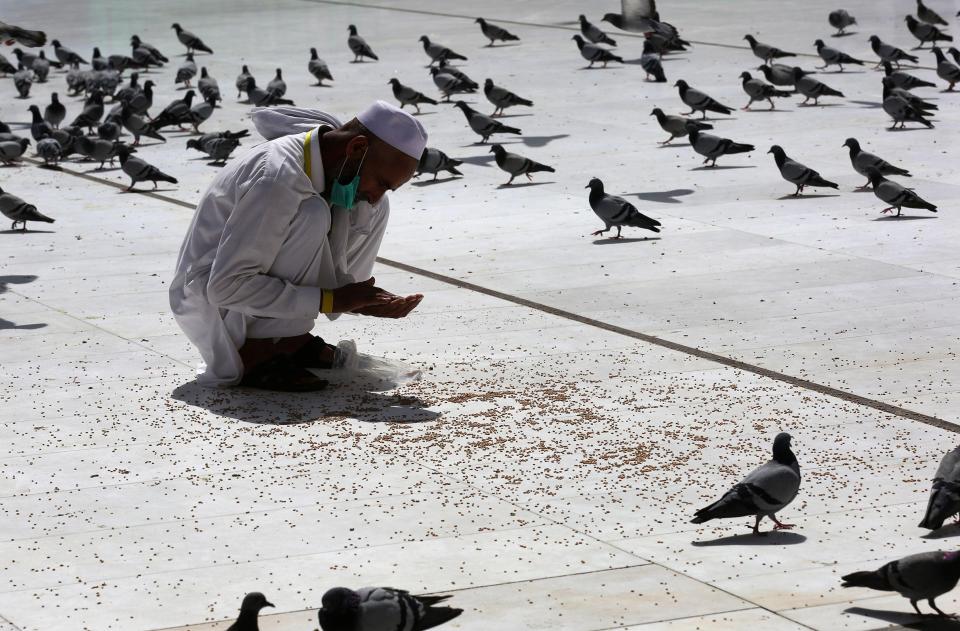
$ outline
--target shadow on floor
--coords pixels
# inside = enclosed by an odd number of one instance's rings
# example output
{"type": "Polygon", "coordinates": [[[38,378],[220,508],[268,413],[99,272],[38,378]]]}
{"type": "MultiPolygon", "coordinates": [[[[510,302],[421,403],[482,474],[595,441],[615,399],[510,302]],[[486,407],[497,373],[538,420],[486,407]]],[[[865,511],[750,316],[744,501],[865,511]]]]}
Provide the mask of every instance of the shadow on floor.
{"type": "MultiPolygon", "coordinates": [[[[920,616],[913,612],[881,610],[858,607],[851,607],[843,611],[846,613],[873,618],[910,629],[919,629],[925,631],[951,631],[960,630],[960,621],[933,615],[920,616]]],[[[904,600],[905,605],[909,607],[908,601],[904,600]]]]}
{"type": "Polygon", "coordinates": [[[426,408],[428,404],[414,397],[372,391],[376,384],[332,384],[322,391],[311,393],[286,393],[244,388],[219,389],[200,386],[195,380],[178,386],[171,394],[171,398],[191,406],[205,409],[217,415],[257,424],[289,425],[334,419],[352,418],[362,422],[418,423],[436,420],[440,414],[426,408]]]}
{"type": "Polygon", "coordinates": [[[694,541],[691,545],[698,547],[729,546],[735,545],[756,546],[785,545],[796,545],[804,542],[808,539],[803,535],[795,532],[783,531],[768,531],[764,534],[756,535],[752,533],[747,533],[722,537],[717,539],[702,541],[694,541]]]}
{"type": "Polygon", "coordinates": [[[646,201],[676,204],[682,202],[677,197],[685,196],[694,193],[694,189],[671,189],[673,190],[631,193],[627,196],[633,196],[646,201]]]}
{"type": "MultiPolygon", "coordinates": [[[[8,275],[4,276],[0,276],[0,295],[8,291],[8,285],[15,284],[26,284],[35,281],[38,277],[35,275],[8,275]]],[[[0,317],[0,330],[32,330],[46,327],[47,323],[36,323],[20,325],[0,317]]]]}
{"type": "Polygon", "coordinates": [[[954,537],[960,534],[960,523],[956,522],[945,525],[938,529],[925,534],[921,537],[922,539],[933,540],[954,537]]]}

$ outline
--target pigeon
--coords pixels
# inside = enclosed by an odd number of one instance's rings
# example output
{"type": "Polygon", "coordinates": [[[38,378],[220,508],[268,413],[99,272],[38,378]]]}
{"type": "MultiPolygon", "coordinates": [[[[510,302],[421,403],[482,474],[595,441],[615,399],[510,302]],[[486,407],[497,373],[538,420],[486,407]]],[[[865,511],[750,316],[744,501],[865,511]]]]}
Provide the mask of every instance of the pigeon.
{"type": "Polygon", "coordinates": [[[0,187],[0,213],[12,221],[11,229],[15,229],[18,223],[22,223],[22,231],[26,232],[27,228],[26,225],[27,221],[54,223],[55,220],[39,212],[35,206],[10,193],[6,192],[0,187]]]}
{"type": "Polygon", "coordinates": [[[787,66],[783,64],[771,64],[770,66],[764,65],[758,66],[756,69],[762,72],[766,80],[774,85],[783,87],[790,86],[795,86],[795,74],[798,69],[802,76],[807,76],[814,73],[803,70],[796,66],[787,66]]]}
{"type": "Polygon", "coordinates": [[[115,70],[122,73],[124,71],[129,68],[136,68],[140,66],[130,57],[125,55],[115,54],[107,57],[107,68],[115,70]]]}
{"type": "Polygon", "coordinates": [[[152,107],[153,101],[153,91],[154,84],[152,80],[146,80],[142,88],[126,101],[132,112],[142,115],[146,115],[148,110],[152,107]]]}
{"type": "Polygon", "coordinates": [[[932,115],[933,112],[939,109],[938,105],[928,102],[905,89],[893,87],[892,83],[887,77],[882,80],[883,85],[889,88],[889,94],[904,99],[910,106],[919,111],[924,115],[932,115]]]}
{"type": "Polygon", "coordinates": [[[25,29],[18,26],[0,22],[0,41],[10,45],[17,43],[29,47],[43,47],[46,43],[46,34],[42,31],[25,29]]]}
{"type": "Polygon", "coordinates": [[[755,56],[762,60],[767,64],[771,63],[773,59],[788,57],[796,57],[795,53],[784,51],[776,47],[757,41],[754,36],[747,34],[742,38],[748,42],[751,49],[755,56]]]}
{"type": "Polygon", "coordinates": [[[164,127],[176,124],[181,127],[186,120],[196,94],[194,90],[190,89],[184,94],[183,98],[174,100],[163,109],[158,115],[154,117],[152,123],[154,128],[159,130],[164,127]]]}
{"type": "Polygon", "coordinates": [[[38,55],[36,54],[24,51],[18,48],[14,48],[12,53],[17,57],[18,63],[23,64],[24,67],[28,68],[32,68],[33,63],[38,59],[38,55]]]}
{"type": "Polygon", "coordinates": [[[669,144],[673,139],[687,135],[690,127],[700,130],[713,129],[713,126],[707,123],[675,115],[667,115],[659,108],[654,108],[650,115],[656,116],[658,122],[662,129],[671,135],[667,140],[659,142],[658,144],[665,145],[669,144]]]}
{"type": "Polygon", "coordinates": [[[65,78],[68,88],[68,96],[77,96],[86,89],[87,80],[92,71],[84,70],[80,70],[79,65],[75,63],[68,71],[65,78]]]}
{"type": "Polygon", "coordinates": [[[956,83],[960,82],[960,68],[949,61],[946,57],[941,49],[933,46],[932,50],[937,60],[937,76],[949,83],[949,87],[944,91],[953,91],[956,83]]]}
{"type": "Polygon", "coordinates": [[[499,168],[509,174],[510,178],[504,186],[510,186],[516,176],[525,175],[528,180],[532,180],[532,173],[541,172],[555,172],[554,168],[534,161],[521,155],[506,151],[500,144],[493,144],[489,152],[495,153],[495,159],[499,168]]]}
{"type": "Polygon", "coordinates": [[[590,188],[589,202],[593,211],[605,223],[605,228],[591,233],[591,236],[600,236],[612,228],[617,227],[617,234],[611,238],[620,239],[622,227],[628,226],[640,228],[660,233],[660,222],[644,215],[633,205],[621,197],[605,194],[602,181],[598,178],[592,178],[585,188],[590,188]]]}
{"type": "Polygon", "coordinates": [[[931,9],[924,5],[923,0],[917,0],[917,17],[923,22],[930,24],[947,26],[947,23],[941,16],[931,9]]]}
{"type": "Polygon", "coordinates": [[[690,114],[700,111],[702,115],[701,118],[705,118],[708,111],[724,114],[729,114],[733,112],[733,109],[723,105],[708,95],[691,87],[682,79],[676,82],[673,86],[678,87],[681,100],[691,108],[690,114]]]}
{"type": "Polygon", "coordinates": [[[50,42],[54,49],[54,53],[58,60],[64,65],[69,66],[75,64],[89,64],[81,56],[65,46],[63,46],[56,38],[50,42]]]}
{"type": "Polygon", "coordinates": [[[99,124],[104,112],[103,95],[99,92],[93,92],[86,101],[82,112],[71,122],[71,126],[83,128],[86,127],[91,131],[99,124]]]}
{"type": "Polygon", "coordinates": [[[216,103],[222,100],[218,84],[215,78],[211,77],[208,73],[206,67],[201,67],[200,78],[197,83],[198,90],[205,101],[216,103]]]}
{"type": "Polygon", "coordinates": [[[893,165],[873,154],[862,150],[858,141],[854,138],[847,138],[843,145],[849,148],[849,154],[852,165],[856,172],[868,178],[867,182],[857,190],[864,190],[870,187],[869,171],[872,167],[883,175],[894,175],[908,177],[912,175],[905,169],[893,165]]]}
{"type": "Polygon", "coordinates": [[[656,9],[655,0],[621,0],[621,14],[608,13],[603,16],[602,20],[610,23],[617,28],[629,32],[646,33],[653,32],[662,34],[672,38],[678,38],[678,33],[675,27],[665,22],[660,21],[659,15],[656,9]]]}
{"type": "Polygon", "coordinates": [[[225,164],[233,150],[237,148],[240,144],[240,139],[248,135],[250,131],[246,130],[239,132],[232,132],[228,131],[216,132],[205,134],[199,138],[191,139],[187,141],[187,148],[191,148],[204,152],[216,163],[225,164]]]}
{"type": "Polygon", "coordinates": [[[213,52],[209,47],[205,45],[201,39],[189,31],[182,28],[179,23],[173,23],[171,27],[175,30],[178,40],[187,47],[188,53],[195,51],[199,51],[212,54],[213,52]]]}
{"type": "Polygon", "coordinates": [[[25,153],[27,148],[31,143],[29,139],[21,138],[20,139],[0,142],[0,162],[6,165],[13,165],[19,162],[21,157],[25,153]]]}
{"type": "Polygon", "coordinates": [[[844,35],[844,30],[849,26],[857,24],[856,19],[845,10],[842,9],[831,12],[828,16],[828,23],[839,31],[834,35],[836,36],[844,35]]]}
{"type": "Polygon", "coordinates": [[[742,80],[742,88],[749,98],[748,104],[741,109],[745,110],[749,110],[750,105],[755,101],[768,100],[771,110],[776,109],[771,97],[789,97],[794,93],[790,91],[778,90],[773,85],[766,83],[761,80],[752,78],[749,72],[742,72],[740,76],[742,80]]]}
{"type": "Polygon", "coordinates": [[[908,29],[920,42],[918,49],[923,47],[923,44],[929,41],[933,45],[938,41],[952,41],[953,37],[945,33],[933,25],[917,21],[912,15],[906,15],[905,19],[908,29]]]}
{"type": "Polygon", "coordinates": [[[4,55],[0,52],[0,71],[4,76],[15,73],[17,70],[4,55]]]}
{"type": "Polygon", "coordinates": [[[132,39],[130,43],[131,49],[131,53],[130,57],[138,67],[148,69],[151,67],[163,67],[165,58],[162,60],[151,50],[142,45],[138,38],[136,40],[132,39]]]}
{"type": "Polygon", "coordinates": [[[34,81],[34,74],[32,70],[24,67],[22,63],[19,64],[17,72],[13,76],[13,80],[15,88],[19,94],[19,98],[25,99],[29,97],[30,89],[34,81]]]}
{"type": "Polygon", "coordinates": [[[274,605],[268,601],[262,593],[258,592],[252,592],[245,595],[242,601],[239,615],[236,621],[225,631],[259,631],[258,622],[258,617],[261,610],[266,607],[274,607],[274,605]]]}
{"type": "Polygon", "coordinates": [[[235,85],[236,85],[238,92],[238,98],[246,91],[247,87],[248,79],[252,78],[252,74],[250,73],[247,65],[242,65],[242,69],[240,74],[237,77],[235,85]]]}
{"type": "Polygon", "coordinates": [[[645,34],[645,41],[650,42],[654,49],[660,54],[671,52],[687,51],[687,44],[677,38],[670,38],[664,35],[653,32],[645,34]]]}
{"type": "Polygon", "coordinates": [[[103,70],[108,67],[108,63],[107,58],[103,56],[99,48],[94,46],[90,64],[93,70],[103,70]]]}
{"type": "Polygon", "coordinates": [[[716,159],[723,155],[749,152],[755,149],[754,145],[743,143],[737,143],[729,139],[702,132],[692,125],[687,125],[688,135],[691,145],[697,153],[705,156],[704,164],[714,167],[716,159]]]}
{"type": "Polygon", "coordinates": [[[936,87],[935,83],[920,79],[906,72],[898,70],[893,70],[890,62],[883,62],[885,74],[885,78],[889,79],[892,87],[909,90],[921,87],[936,87]]]}
{"type": "Polygon", "coordinates": [[[77,138],[83,135],[82,130],[68,126],[54,130],[52,137],[59,143],[61,150],[61,159],[64,159],[76,152],[76,142],[77,138]]]}
{"type": "Polygon", "coordinates": [[[691,522],[698,524],[720,518],[732,518],[755,515],[754,534],[760,534],[759,525],[764,516],[769,517],[774,523],[774,530],[793,528],[792,525],[781,523],[776,517],[776,513],[782,510],[792,502],[798,493],[801,480],[799,464],[791,449],[791,435],[782,431],[776,437],[773,444],[773,458],[755,469],[723,495],[719,501],[697,511],[691,522]]]}
{"type": "Polygon", "coordinates": [[[62,156],[62,148],[59,142],[51,137],[40,139],[36,146],[36,153],[44,160],[44,166],[51,167],[56,167],[62,156]]]}
{"type": "Polygon", "coordinates": [[[129,83],[113,94],[113,102],[127,102],[131,99],[141,90],[141,86],[139,84],[139,72],[133,72],[130,76],[129,83]]]}
{"type": "Polygon", "coordinates": [[[585,39],[595,44],[600,43],[615,47],[617,46],[616,41],[611,38],[599,28],[587,20],[586,15],[580,14],[579,19],[581,33],[585,39]]]}
{"type": "Polygon", "coordinates": [[[640,64],[646,74],[645,80],[652,80],[656,82],[666,82],[666,78],[660,58],[660,54],[653,43],[649,38],[644,41],[643,52],[640,59],[640,64]]]}
{"type": "Polygon", "coordinates": [[[160,171],[158,168],[148,163],[144,160],[131,154],[132,150],[124,145],[120,145],[117,151],[120,161],[122,170],[131,178],[131,182],[125,191],[131,191],[136,183],[142,181],[152,181],[154,190],[157,188],[157,182],[162,181],[175,184],[179,182],[177,179],[160,171]]]}
{"type": "Polygon", "coordinates": [[[362,62],[364,57],[367,57],[376,60],[380,59],[372,50],[365,40],[357,34],[357,29],[355,25],[349,25],[348,30],[350,34],[348,38],[348,46],[355,56],[353,63],[362,62]]]}
{"type": "Polygon", "coordinates": [[[869,39],[870,44],[873,51],[880,59],[876,67],[879,67],[883,61],[895,63],[899,69],[900,62],[904,60],[910,61],[914,63],[918,63],[918,57],[909,54],[901,49],[889,44],[884,43],[878,36],[872,35],[869,39]]]}
{"type": "Polygon", "coordinates": [[[935,605],[935,598],[952,590],[960,579],[960,553],[956,552],[930,551],[907,556],[888,563],[873,571],[858,571],[842,577],[842,587],[862,587],[882,591],[894,591],[908,599],[917,613],[922,615],[917,605],[919,600],[926,600],[932,609],[942,616],[948,616],[935,605]]]}
{"type": "Polygon", "coordinates": [[[446,60],[441,60],[437,67],[442,71],[452,75],[461,81],[473,90],[479,89],[479,84],[470,78],[467,74],[451,65],[446,60]]]}
{"type": "Polygon", "coordinates": [[[247,84],[246,89],[248,97],[248,102],[258,106],[266,107],[272,105],[292,105],[295,103],[291,100],[282,98],[270,91],[259,88],[256,84],[255,80],[252,76],[247,78],[247,84]]]}
{"type": "Polygon", "coordinates": [[[463,610],[439,604],[449,599],[449,595],[432,596],[412,595],[407,591],[391,588],[366,587],[355,591],[347,588],[338,587],[329,590],[321,597],[322,607],[317,613],[321,631],[420,631],[440,626],[460,615],[463,610]]]}
{"type": "Polygon", "coordinates": [[[917,108],[901,96],[891,93],[891,89],[885,80],[883,88],[883,99],[882,106],[885,112],[893,119],[894,123],[889,129],[896,129],[898,122],[901,128],[905,128],[905,123],[909,121],[918,122],[924,125],[928,128],[932,128],[934,125],[927,120],[921,110],[917,108]]]}
{"type": "Polygon", "coordinates": [[[780,145],[773,145],[768,152],[774,155],[775,162],[783,178],[797,187],[793,196],[801,195],[805,186],[824,187],[839,189],[839,184],[826,180],[816,171],[788,157],[780,145]]]}
{"type": "Polygon", "coordinates": [[[420,159],[417,169],[417,175],[424,173],[432,173],[435,181],[440,171],[446,171],[453,175],[460,176],[464,175],[456,168],[461,165],[462,161],[449,158],[445,153],[437,149],[427,147],[424,151],[420,159]]]}
{"type": "Polygon", "coordinates": [[[485,143],[492,134],[503,133],[520,134],[521,130],[517,128],[508,126],[471,108],[464,101],[457,101],[454,106],[459,108],[464,114],[471,129],[483,138],[481,142],[485,143]]]}
{"type": "Polygon", "coordinates": [[[818,66],[817,69],[824,69],[832,65],[838,65],[841,73],[843,70],[843,64],[854,65],[863,65],[864,61],[855,58],[837,49],[825,45],[822,39],[818,39],[814,42],[818,54],[824,62],[824,66],[818,66]]]}
{"type": "Polygon", "coordinates": [[[33,69],[37,83],[45,83],[50,70],[51,62],[46,59],[44,51],[41,50],[32,65],[32,71],[33,69]]]}
{"type": "Polygon", "coordinates": [[[185,86],[189,88],[191,79],[197,74],[198,69],[192,52],[188,52],[184,61],[178,69],[176,74],[175,83],[184,83],[185,86]]]}
{"type": "Polygon", "coordinates": [[[424,50],[431,60],[431,65],[442,60],[447,61],[456,59],[467,61],[466,57],[454,51],[443,45],[431,42],[428,36],[424,35],[418,39],[422,42],[424,50]]]}
{"type": "Polygon", "coordinates": [[[603,63],[603,68],[606,68],[608,63],[612,60],[623,64],[623,59],[610,51],[594,44],[585,42],[580,35],[575,35],[571,38],[576,41],[579,50],[582,57],[589,62],[588,68],[592,68],[594,63],[599,62],[603,63]]]}
{"type": "Polygon", "coordinates": [[[868,174],[875,196],[890,206],[881,211],[882,215],[893,210],[897,210],[896,216],[901,216],[902,207],[922,209],[937,213],[937,206],[924,200],[912,190],[885,178],[876,168],[868,168],[868,174]]]}
{"type": "Polygon", "coordinates": [[[497,40],[502,41],[519,41],[519,37],[511,33],[502,27],[488,23],[484,18],[476,18],[475,23],[480,24],[481,30],[484,36],[490,40],[488,47],[492,47],[497,40]]]}
{"type": "Polygon", "coordinates": [[[77,152],[89,159],[99,163],[98,170],[103,170],[105,162],[109,162],[113,166],[120,148],[126,146],[122,142],[116,141],[108,141],[98,138],[94,139],[87,136],[79,136],[76,144],[77,152]]]}
{"type": "Polygon", "coordinates": [[[533,101],[525,99],[510,91],[494,84],[491,78],[485,79],[484,89],[484,93],[486,97],[495,107],[492,117],[497,117],[498,113],[503,114],[505,108],[517,105],[529,106],[533,106],[533,101]]]}
{"type": "Polygon", "coordinates": [[[941,528],[945,520],[960,513],[960,446],[944,455],[934,476],[928,506],[919,527],[934,530],[941,528]]]}
{"type": "MultiPolygon", "coordinates": [[[[960,50],[954,47],[949,47],[947,51],[953,58],[956,64],[960,65],[960,50]]],[[[960,14],[957,15],[960,17],[960,14]]]]}
{"type": "Polygon", "coordinates": [[[315,47],[310,48],[310,58],[308,62],[308,71],[317,81],[316,86],[323,86],[323,79],[332,81],[333,78],[326,62],[319,57],[315,47]]]}
{"type": "Polygon", "coordinates": [[[183,122],[188,123],[193,126],[195,133],[200,134],[199,125],[211,117],[216,106],[216,102],[212,100],[203,100],[192,106],[188,112],[184,117],[183,122]]]}
{"type": "Polygon", "coordinates": [[[102,139],[112,141],[117,139],[120,137],[122,129],[120,123],[112,117],[109,117],[97,127],[97,136],[102,139]]]}
{"type": "Polygon", "coordinates": [[[814,100],[813,105],[818,105],[818,99],[823,96],[835,96],[844,97],[844,94],[809,76],[803,76],[802,71],[798,68],[794,68],[794,74],[795,88],[805,97],[804,101],[799,105],[806,105],[811,98],[814,100]]]}
{"type": "Polygon", "coordinates": [[[287,90],[287,86],[282,77],[282,69],[277,67],[275,77],[267,83],[266,89],[274,94],[278,97],[283,97],[287,90]]]}
{"type": "Polygon", "coordinates": [[[467,84],[453,75],[435,67],[431,67],[430,71],[435,84],[444,96],[444,101],[449,102],[451,95],[455,94],[475,92],[476,88],[472,88],[467,84]]]}
{"type": "Polygon", "coordinates": [[[46,121],[42,117],[38,106],[34,104],[29,106],[28,110],[32,114],[31,131],[31,135],[36,142],[52,135],[53,127],[46,121]]]}
{"type": "Polygon", "coordinates": [[[420,113],[419,104],[425,104],[438,105],[437,101],[410,87],[403,84],[397,78],[393,78],[387,83],[393,87],[391,88],[395,97],[400,103],[401,110],[406,105],[413,105],[416,109],[416,113],[420,113]]]}
{"type": "Polygon", "coordinates": [[[131,44],[136,48],[142,48],[149,52],[155,60],[165,63],[170,61],[167,57],[161,53],[159,49],[152,45],[141,40],[138,35],[135,34],[131,36],[131,44]]]}

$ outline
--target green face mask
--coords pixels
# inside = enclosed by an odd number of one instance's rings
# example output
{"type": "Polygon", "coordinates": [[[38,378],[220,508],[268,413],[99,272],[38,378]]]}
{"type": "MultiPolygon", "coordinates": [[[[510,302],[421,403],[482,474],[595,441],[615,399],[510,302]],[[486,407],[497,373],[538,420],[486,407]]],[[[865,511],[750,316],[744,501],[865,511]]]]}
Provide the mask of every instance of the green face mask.
{"type": "Polygon", "coordinates": [[[356,202],[356,195],[360,182],[360,170],[367,151],[366,148],[361,158],[360,165],[354,178],[347,184],[341,184],[340,180],[346,159],[341,166],[340,172],[334,180],[332,186],[330,193],[330,203],[348,209],[352,209],[356,202]]]}

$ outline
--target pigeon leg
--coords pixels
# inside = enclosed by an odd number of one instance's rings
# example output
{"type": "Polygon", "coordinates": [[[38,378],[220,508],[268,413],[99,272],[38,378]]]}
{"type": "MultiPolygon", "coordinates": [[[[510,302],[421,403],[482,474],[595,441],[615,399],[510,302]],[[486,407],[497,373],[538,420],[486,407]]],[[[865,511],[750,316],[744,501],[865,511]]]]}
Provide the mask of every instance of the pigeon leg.
{"type": "Polygon", "coordinates": [[[768,97],[767,99],[770,104],[770,110],[774,110],[775,109],[775,105],[773,101],[768,97]]]}
{"type": "Polygon", "coordinates": [[[675,136],[671,134],[671,135],[667,140],[657,143],[661,145],[666,145],[670,143],[675,137],[675,136]]]}
{"type": "Polygon", "coordinates": [[[917,613],[918,615],[923,616],[922,612],[919,609],[917,604],[917,600],[912,599],[910,600],[911,604],[917,613]]]}
{"type": "Polygon", "coordinates": [[[948,614],[939,609],[935,604],[934,598],[928,599],[928,603],[933,610],[939,615],[945,617],[951,618],[955,618],[957,616],[954,614],[948,614]]]}
{"type": "Polygon", "coordinates": [[[752,105],[753,99],[751,98],[746,105],[742,108],[741,109],[745,111],[749,110],[751,103],[752,105]]]}
{"type": "Polygon", "coordinates": [[[525,174],[528,180],[528,181],[532,181],[532,175],[529,173],[527,173],[525,174]]]}
{"type": "Polygon", "coordinates": [[[153,190],[156,190],[158,186],[157,182],[155,179],[153,182],[153,190]]]}
{"type": "Polygon", "coordinates": [[[436,172],[432,181],[436,181],[438,177],[438,173],[440,172],[436,172]]]}
{"type": "Polygon", "coordinates": [[[706,110],[701,110],[701,120],[706,119],[706,110]]]}
{"type": "Polygon", "coordinates": [[[617,226],[617,234],[612,238],[619,239],[621,238],[621,226],[617,226]]]}
{"type": "Polygon", "coordinates": [[[509,178],[508,182],[504,185],[507,186],[511,185],[515,177],[514,175],[511,175],[510,180],[509,178]]]}
{"type": "Polygon", "coordinates": [[[881,214],[886,214],[886,213],[891,211],[894,210],[895,207],[890,207],[883,209],[881,212],[881,214]]]}
{"type": "Polygon", "coordinates": [[[869,179],[868,179],[866,183],[863,185],[858,187],[857,186],[855,190],[866,190],[870,187],[871,183],[869,179]]]}
{"type": "Polygon", "coordinates": [[[804,105],[808,102],[810,97],[805,97],[804,101],[799,105],[804,105]]]}
{"type": "Polygon", "coordinates": [[[758,535],[760,535],[764,533],[760,533],[759,528],[760,521],[762,520],[762,516],[758,514],[755,519],[755,523],[752,528],[752,530],[753,534],[758,535]]]}
{"type": "Polygon", "coordinates": [[[610,229],[609,227],[605,228],[606,229],[596,231],[591,233],[591,236],[598,236],[603,234],[609,230],[610,229]]]}
{"type": "Polygon", "coordinates": [[[802,186],[798,185],[797,184],[797,188],[794,194],[792,195],[795,197],[799,196],[802,190],[802,186]]]}
{"type": "Polygon", "coordinates": [[[776,519],[776,515],[771,515],[771,518],[774,522],[774,530],[779,530],[783,529],[788,530],[793,528],[795,526],[792,524],[787,524],[783,523],[776,519]]]}

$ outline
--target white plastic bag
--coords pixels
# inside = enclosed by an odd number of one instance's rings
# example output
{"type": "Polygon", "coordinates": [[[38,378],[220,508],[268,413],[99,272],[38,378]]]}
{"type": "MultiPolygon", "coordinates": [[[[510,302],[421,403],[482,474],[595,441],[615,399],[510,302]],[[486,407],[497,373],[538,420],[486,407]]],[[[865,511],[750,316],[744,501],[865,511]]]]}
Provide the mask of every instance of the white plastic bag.
{"type": "Polygon", "coordinates": [[[356,344],[353,340],[343,340],[338,343],[334,356],[332,369],[308,369],[311,373],[332,383],[354,383],[375,390],[388,390],[422,379],[421,370],[402,362],[365,354],[358,352],[356,344]]]}

